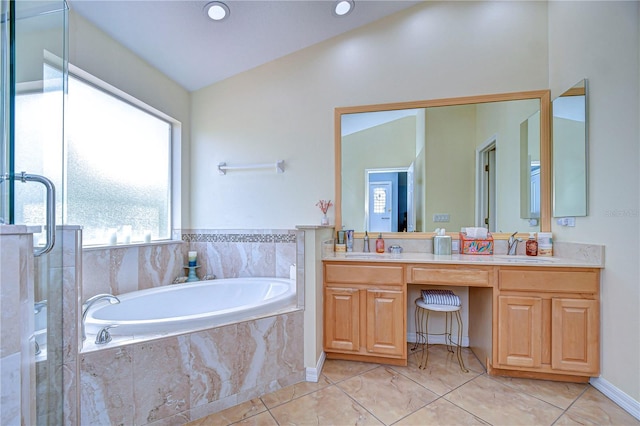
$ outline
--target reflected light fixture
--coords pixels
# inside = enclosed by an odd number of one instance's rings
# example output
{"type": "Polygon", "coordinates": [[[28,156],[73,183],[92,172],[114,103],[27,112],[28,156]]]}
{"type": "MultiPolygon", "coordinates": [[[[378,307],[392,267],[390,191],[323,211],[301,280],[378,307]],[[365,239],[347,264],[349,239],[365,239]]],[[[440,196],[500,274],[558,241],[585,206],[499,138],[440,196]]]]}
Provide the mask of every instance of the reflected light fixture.
{"type": "Polygon", "coordinates": [[[355,5],[353,0],[339,0],[335,2],[334,7],[334,14],[337,16],[344,16],[350,13],[353,9],[355,5]]]}
{"type": "Polygon", "coordinates": [[[205,12],[209,18],[215,21],[221,21],[228,17],[230,13],[228,6],[224,3],[218,1],[214,1],[206,4],[204,8],[205,12]]]}

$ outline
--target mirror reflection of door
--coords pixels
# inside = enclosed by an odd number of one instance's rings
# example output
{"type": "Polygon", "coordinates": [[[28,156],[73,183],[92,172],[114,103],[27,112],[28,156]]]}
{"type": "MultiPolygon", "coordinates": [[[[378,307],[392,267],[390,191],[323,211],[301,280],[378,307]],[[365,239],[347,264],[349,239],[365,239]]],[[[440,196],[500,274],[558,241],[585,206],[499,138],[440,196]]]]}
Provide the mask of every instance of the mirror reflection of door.
{"type": "Polygon", "coordinates": [[[531,210],[531,218],[540,218],[540,194],[541,190],[540,183],[540,166],[539,161],[531,161],[531,190],[530,194],[531,198],[530,202],[531,210]]]}
{"type": "Polygon", "coordinates": [[[497,203],[496,194],[496,141],[492,138],[479,152],[479,161],[477,174],[477,178],[479,183],[479,204],[477,208],[480,213],[476,226],[482,226],[493,232],[496,232],[496,207],[497,203]]]}
{"type": "Polygon", "coordinates": [[[369,181],[369,230],[377,232],[392,232],[393,226],[393,207],[392,202],[393,196],[392,185],[392,181],[379,181],[381,182],[369,181]]]}
{"type": "Polygon", "coordinates": [[[416,232],[415,220],[416,222],[416,204],[414,201],[414,193],[415,181],[414,164],[413,161],[407,171],[407,209],[406,226],[400,231],[407,232],[416,232]]]}
{"type": "Polygon", "coordinates": [[[375,232],[412,232],[415,228],[415,217],[413,197],[414,176],[411,166],[407,168],[365,169],[365,226],[368,231],[375,232]]]}

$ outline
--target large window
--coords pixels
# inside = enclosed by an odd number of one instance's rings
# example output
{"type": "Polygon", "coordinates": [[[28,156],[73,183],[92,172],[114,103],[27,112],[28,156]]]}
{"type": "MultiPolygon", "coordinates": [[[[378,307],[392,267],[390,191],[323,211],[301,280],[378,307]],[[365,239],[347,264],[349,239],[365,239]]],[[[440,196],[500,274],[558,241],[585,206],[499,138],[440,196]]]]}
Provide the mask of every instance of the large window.
{"type": "MultiPolygon", "coordinates": [[[[22,117],[16,124],[16,139],[22,142],[16,146],[16,169],[51,176],[63,176],[63,181],[55,180],[57,195],[57,223],[83,226],[83,245],[98,245],[132,243],[171,238],[171,171],[172,123],[153,109],[98,81],[94,84],[73,75],[69,75],[67,100],[64,113],[65,125],[65,141],[49,137],[48,122],[62,123],[62,114],[50,114],[51,108],[47,109],[53,89],[47,89],[48,74],[60,72],[54,67],[45,65],[44,84],[36,83],[23,84],[15,100],[22,117]]],[[[16,204],[17,223],[40,224],[44,222],[44,201],[38,185],[21,185],[16,204]]]]}
{"type": "Polygon", "coordinates": [[[150,239],[165,239],[170,237],[171,149],[172,124],[112,94],[74,76],[69,76],[68,103],[66,126],[66,199],[67,213],[65,222],[69,224],[79,224],[83,226],[83,240],[85,245],[122,243],[139,242],[150,239]]]}

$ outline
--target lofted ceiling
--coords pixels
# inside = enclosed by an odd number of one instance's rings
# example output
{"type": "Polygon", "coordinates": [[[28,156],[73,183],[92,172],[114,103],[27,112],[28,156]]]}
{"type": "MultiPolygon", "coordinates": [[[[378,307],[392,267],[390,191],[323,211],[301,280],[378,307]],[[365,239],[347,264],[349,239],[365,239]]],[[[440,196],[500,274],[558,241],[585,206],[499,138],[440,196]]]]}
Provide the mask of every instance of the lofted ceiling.
{"type": "Polygon", "coordinates": [[[68,0],[69,8],[89,21],[189,91],[194,91],[237,74],[336,36],[414,5],[421,1],[387,0],[355,0],[355,9],[346,16],[338,17],[333,14],[334,0],[225,0],[231,12],[228,18],[220,22],[211,21],[203,11],[208,0],[68,0]]]}

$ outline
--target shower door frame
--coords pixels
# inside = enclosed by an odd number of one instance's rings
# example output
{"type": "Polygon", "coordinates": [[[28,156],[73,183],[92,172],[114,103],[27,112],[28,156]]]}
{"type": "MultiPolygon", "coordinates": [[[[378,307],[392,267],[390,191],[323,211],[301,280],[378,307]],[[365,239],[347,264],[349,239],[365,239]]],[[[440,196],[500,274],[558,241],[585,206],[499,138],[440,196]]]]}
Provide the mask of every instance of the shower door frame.
{"type": "MultiPolygon", "coordinates": [[[[54,133],[61,153],[64,149],[64,114],[68,69],[68,7],[65,0],[54,0],[35,3],[24,0],[1,0],[2,64],[0,72],[2,88],[0,134],[0,224],[3,228],[0,238],[5,238],[9,235],[21,235],[33,246],[35,228],[18,223],[16,197],[23,190],[34,191],[34,182],[44,184],[47,193],[42,201],[50,207],[45,227],[47,244],[43,249],[37,241],[33,251],[20,250],[18,257],[19,265],[28,265],[27,271],[20,267],[16,275],[3,276],[3,292],[12,286],[20,286],[19,318],[10,318],[21,323],[27,318],[26,326],[20,329],[20,356],[27,361],[18,372],[3,372],[3,384],[6,374],[19,374],[20,393],[19,415],[21,424],[64,424],[66,420],[77,416],[64,413],[64,406],[73,407],[77,401],[65,401],[64,355],[63,332],[63,274],[65,258],[62,254],[62,238],[58,238],[58,243],[54,253],[49,254],[60,228],[55,227],[56,210],[54,180],[61,186],[64,166],[60,155],[59,172],[51,179],[44,177],[44,170],[18,170],[23,166],[15,158],[16,150],[23,142],[16,131],[16,121],[27,114],[16,105],[17,87],[23,81],[40,83],[41,93],[52,93],[57,103],[51,114],[59,113],[59,132],[54,133]],[[60,89],[47,92],[47,82],[43,71],[48,49],[42,47],[53,43],[59,49],[55,49],[56,65],[60,72],[60,89]],[[42,310],[44,300],[46,308],[45,354],[36,354],[41,345],[37,345],[35,311],[42,310]]],[[[41,121],[28,116],[29,124],[47,130],[46,125],[41,121]]],[[[62,205],[58,203],[58,216],[62,218],[62,205]]],[[[12,327],[6,320],[2,327],[12,327]]]]}

